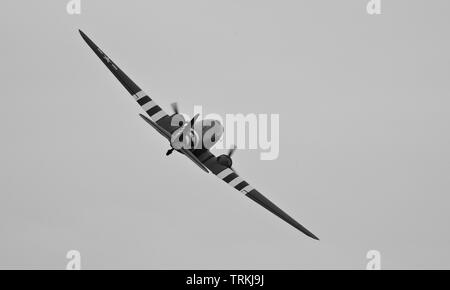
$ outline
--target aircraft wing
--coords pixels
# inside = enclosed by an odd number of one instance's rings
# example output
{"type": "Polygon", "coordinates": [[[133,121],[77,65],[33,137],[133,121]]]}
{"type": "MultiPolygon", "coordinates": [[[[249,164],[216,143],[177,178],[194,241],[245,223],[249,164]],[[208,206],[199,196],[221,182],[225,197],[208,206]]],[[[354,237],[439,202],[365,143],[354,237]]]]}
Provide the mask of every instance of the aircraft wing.
{"type": "Polygon", "coordinates": [[[170,132],[171,130],[167,124],[170,123],[168,114],[158,105],[142,90],[108,57],[89,37],[80,30],[79,31],[82,37],[88,45],[94,52],[113,74],[125,88],[134,98],[137,102],[150,117],[152,121],[157,123],[165,129],[170,132]]]}
{"type": "Polygon", "coordinates": [[[141,118],[145,121],[161,134],[164,137],[170,142],[171,138],[171,134],[167,131],[161,127],[157,124],[155,123],[147,117],[142,114],[139,114],[141,118]]]}
{"type": "Polygon", "coordinates": [[[319,240],[316,236],[282,210],[276,205],[246,182],[233,170],[219,163],[215,155],[208,150],[207,150],[197,155],[197,158],[212,172],[219,178],[254,201],[280,218],[306,235],[314,239],[319,240]]]}
{"type": "MultiPolygon", "coordinates": [[[[159,106],[142,90],[106,55],[86,34],[79,30],[82,37],[88,45],[119,81],[150,117],[150,119],[141,114],[140,115],[143,119],[163,136],[170,141],[171,137],[171,133],[178,128],[171,126],[170,118],[168,114],[159,106]]],[[[208,169],[202,164],[192,152],[191,150],[182,149],[178,150],[185,155],[205,172],[209,173],[208,169]]]]}

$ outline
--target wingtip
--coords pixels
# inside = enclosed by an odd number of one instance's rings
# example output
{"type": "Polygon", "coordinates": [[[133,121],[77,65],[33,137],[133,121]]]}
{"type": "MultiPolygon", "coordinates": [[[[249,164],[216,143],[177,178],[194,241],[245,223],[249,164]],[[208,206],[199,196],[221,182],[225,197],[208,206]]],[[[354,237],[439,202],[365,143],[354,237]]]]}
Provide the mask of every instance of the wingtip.
{"type": "Polygon", "coordinates": [[[315,235],[305,228],[303,227],[300,228],[302,229],[299,229],[302,233],[315,240],[320,241],[320,239],[315,235]]]}
{"type": "Polygon", "coordinates": [[[302,233],[311,238],[315,240],[320,241],[320,239],[312,233],[305,228],[303,227],[299,228],[298,228],[302,233]]]}
{"type": "Polygon", "coordinates": [[[313,234],[307,229],[287,214],[255,189],[254,189],[249,192],[245,195],[262,206],[283,220],[304,234],[312,239],[319,240],[319,238],[313,234]]]}
{"type": "Polygon", "coordinates": [[[310,236],[311,238],[316,240],[319,241],[321,240],[316,236],[312,234],[312,236],[310,236]]]}
{"type": "Polygon", "coordinates": [[[84,40],[87,40],[88,38],[86,34],[80,29],[78,29],[79,32],[81,36],[84,40]]]}

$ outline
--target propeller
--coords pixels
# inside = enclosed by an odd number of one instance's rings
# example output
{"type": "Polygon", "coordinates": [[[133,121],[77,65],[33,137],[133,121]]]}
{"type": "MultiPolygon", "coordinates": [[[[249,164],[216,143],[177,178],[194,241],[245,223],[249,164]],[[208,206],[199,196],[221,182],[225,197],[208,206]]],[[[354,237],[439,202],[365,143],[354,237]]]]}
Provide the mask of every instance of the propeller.
{"type": "MultiPolygon", "coordinates": [[[[179,114],[179,109],[178,104],[179,103],[175,102],[171,104],[172,110],[173,110],[175,114],[179,114]]],[[[199,114],[196,115],[192,118],[190,122],[191,126],[191,128],[193,127],[196,121],[199,116],[199,114]]]]}
{"type": "MultiPolygon", "coordinates": [[[[192,137],[192,134],[188,131],[191,131],[196,121],[200,115],[201,114],[196,114],[191,120],[189,123],[190,124],[184,123],[180,123],[180,126],[188,125],[184,128],[183,132],[179,133],[179,135],[178,137],[180,142],[184,142],[184,138],[185,134],[191,134],[192,137]]],[[[191,148],[194,148],[196,144],[195,144],[194,140],[197,140],[194,135],[191,139],[190,137],[191,143],[191,148]]],[[[174,150],[173,146],[171,149],[170,149],[166,152],[166,156],[167,156],[171,155],[174,150]]],[[[175,102],[174,104],[173,102],[172,107],[176,113],[178,112],[178,108],[175,102]]]]}
{"type": "Polygon", "coordinates": [[[179,113],[178,104],[175,102],[171,104],[171,106],[175,114],[178,114],[179,113]]]}
{"type": "Polygon", "coordinates": [[[232,158],[231,158],[235,151],[236,151],[237,147],[236,145],[232,145],[234,146],[229,150],[227,154],[220,155],[218,158],[218,162],[222,165],[228,167],[234,171],[238,174],[238,172],[232,167],[233,163],[232,158]]]}
{"type": "Polygon", "coordinates": [[[235,151],[236,151],[237,147],[236,145],[232,145],[234,146],[229,150],[227,155],[231,158],[235,151]]]}
{"type": "Polygon", "coordinates": [[[196,121],[200,114],[196,114],[191,120],[190,123],[192,129],[196,121]]]}
{"type": "MultiPolygon", "coordinates": [[[[228,155],[231,160],[232,155],[235,153],[235,152],[237,148],[236,144],[235,146],[234,144],[233,147],[229,150],[228,155]]],[[[235,173],[239,175],[239,174],[234,168],[230,166],[230,167],[235,173]]]]}

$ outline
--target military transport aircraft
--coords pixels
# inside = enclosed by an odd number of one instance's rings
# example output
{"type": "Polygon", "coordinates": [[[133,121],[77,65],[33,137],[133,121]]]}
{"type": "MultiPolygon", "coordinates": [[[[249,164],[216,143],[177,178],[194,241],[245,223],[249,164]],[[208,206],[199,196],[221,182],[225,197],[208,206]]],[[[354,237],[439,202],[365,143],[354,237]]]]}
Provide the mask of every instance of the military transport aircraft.
{"type": "MultiPolygon", "coordinates": [[[[166,153],[167,156],[175,150],[186,156],[205,172],[211,172],[228,184],[268,210],[306,235],[314,239],[319,240],[317,237],[283,211],[245,181],[240,177],[232,167],[233,162],[231,158],[236,148],[231,149],[228,153],[217,157],[208,150],[220,139],[221,131],[210,138],[212,142],[207,145],[205,141],[201,148],[185,146],[179,146],[176,141],[183,141],[183,136],[190,136],[191,142],[187,141],[187,143],[193,143],[195,132],[191,129],[197,123],[198,114],[189,122],[179,118],[180,116],[177,105],[172,103],[174,114],[170,115],[163,110],[153,99],[136,85],[86,34],[79,30],[82,37],[89,46],[143,109],[149,117],[139,114],[143,119],[158,132],[169,141],[172,148],[166,153]]],[[[218,121],[209,120],[209,126],[215,126],[223,129],[218,121]]],[[[205,127],[206,121],[199,125],[205,127]]]]}

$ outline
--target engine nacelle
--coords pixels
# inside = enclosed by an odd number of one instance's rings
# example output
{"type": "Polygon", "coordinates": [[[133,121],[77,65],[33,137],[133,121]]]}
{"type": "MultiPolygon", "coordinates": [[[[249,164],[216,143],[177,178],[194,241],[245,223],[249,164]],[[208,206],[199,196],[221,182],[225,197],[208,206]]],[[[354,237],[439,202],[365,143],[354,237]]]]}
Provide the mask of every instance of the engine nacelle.
{"type": "Polygon", "coordinates": [[[217,159],[218,163],[226,167],[231,168],[233,164],[231,157],[227,155],[221,155],[217,157],[217,159]]]}

